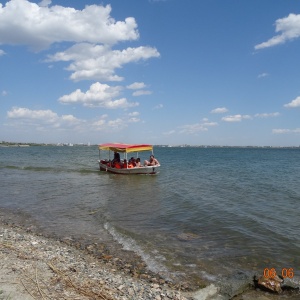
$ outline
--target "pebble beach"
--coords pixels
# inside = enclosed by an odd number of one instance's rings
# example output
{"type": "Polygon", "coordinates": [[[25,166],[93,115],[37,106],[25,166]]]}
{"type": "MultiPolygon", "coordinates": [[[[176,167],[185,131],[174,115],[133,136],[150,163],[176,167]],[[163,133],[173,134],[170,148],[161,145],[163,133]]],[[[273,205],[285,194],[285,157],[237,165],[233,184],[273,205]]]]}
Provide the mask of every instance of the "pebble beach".
{"type": "Polygon", "coordinates": [[[31,230],[5,224],[0,224],[0,300],[62,299],[71,300],[99,299],[108,300],[151,300],[165,300],[169,299],[178,300],[223,300],[227,299],[242,300],[250,300],[291,299],[285,295],[274,295],[256,291],[249,286],[232,297],[221,295],[218,287],[211,285],[195,291],[190,291],[186,287],[159,279],[151,274],[142,276],[138,276],[129,272],[131,265],[118,263],[119,258],[107,255],[100,259],[90,255],[88,250],[83,251],[66,243],[32,233],[31,230]]]}
{"type": "Polygon", "coordinates": [[[193,299],[188,295],[186,295],[179,290],[171,289],[167,283],[155,282],[157,280],[142,280],[129,275],[122,271],[114,268],[114,262],[117,258],[109,257],[99,260],[88,254],[64,243],[32,234],[20,228],[12,228],[1,224],[0,231],[0,299],[77,299],[154,299],[176,299],[180,300],[189,299],[193,299]]]}

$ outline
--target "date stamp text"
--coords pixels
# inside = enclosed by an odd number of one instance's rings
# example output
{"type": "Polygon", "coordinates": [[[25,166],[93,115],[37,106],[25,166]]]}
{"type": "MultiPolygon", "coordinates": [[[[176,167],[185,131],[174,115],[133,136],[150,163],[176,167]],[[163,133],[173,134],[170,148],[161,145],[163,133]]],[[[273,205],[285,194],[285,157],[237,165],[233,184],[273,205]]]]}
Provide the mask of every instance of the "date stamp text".
{"type": "Polygon", "coordinates": [[[294,272],[293,268],[282,268],[282,269],[277,271],[275,268],[265,268],[263,272],[263,276],[267,278],[275,278],[276,276],[280,276],[284,278],[293,278],[294,276],[294,272]]]}

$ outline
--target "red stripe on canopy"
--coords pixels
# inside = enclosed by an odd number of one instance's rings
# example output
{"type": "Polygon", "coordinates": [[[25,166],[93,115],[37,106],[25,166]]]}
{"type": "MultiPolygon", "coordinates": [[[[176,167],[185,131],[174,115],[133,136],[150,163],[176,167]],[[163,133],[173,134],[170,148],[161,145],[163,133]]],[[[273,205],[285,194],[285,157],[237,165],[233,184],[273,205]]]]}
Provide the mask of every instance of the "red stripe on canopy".
{"type": "Polygon", "coordinates": [[[144,151],[148,151],[153,149],[153,146],[148,144],[132,144],[114,143],[107,143],[103,144],[100,144],[99,147],[100,150],[109,150],[117,152],[133,152],[144,151]]]}

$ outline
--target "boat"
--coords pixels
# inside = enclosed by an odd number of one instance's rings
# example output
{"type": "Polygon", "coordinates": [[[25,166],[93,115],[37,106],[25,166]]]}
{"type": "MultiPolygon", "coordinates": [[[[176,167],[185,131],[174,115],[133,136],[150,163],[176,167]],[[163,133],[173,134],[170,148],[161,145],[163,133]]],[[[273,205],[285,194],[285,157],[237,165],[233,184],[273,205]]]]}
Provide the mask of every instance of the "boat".
{"type": "Polygon", "coordinates": [[[144,165],[144,163],[140,166],[136,166],[135,164],[131,164],[131,159],[128,159],[128,154],[135,155],[134,160],[140,161],[139,153],[147,151],[150,152],[150,155],[153,155],[153,146],[146,144],[133,144],[111,143],[107,143],[105,144],[101,144],[98,146],[99,152],[99,165],[100,171],[105,171],[111,173],[128,175],[139,174],[151,174],[151,175],[159,173],[160,166],[159,162],[155,159],[157,163],[154,165],[144,165]],[[123,159],[120,158],[120,154],[123,155],[123,159]],[[100,157],[106,156],[105,159],[100,157]]]}

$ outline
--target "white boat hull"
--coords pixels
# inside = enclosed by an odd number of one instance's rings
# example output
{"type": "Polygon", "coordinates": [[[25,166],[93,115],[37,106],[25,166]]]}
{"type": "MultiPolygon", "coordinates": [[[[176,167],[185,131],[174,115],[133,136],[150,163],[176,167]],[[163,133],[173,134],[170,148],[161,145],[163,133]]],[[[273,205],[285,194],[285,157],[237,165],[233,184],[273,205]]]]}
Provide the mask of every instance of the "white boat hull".
{"type": "Polygon", "coordinates": [[[159,171],[160,165],[152,166],[148,166],[129,168],[122,168],[120,169],[112,167],[107,165],[106,161],[99,161],[100,172],[101,171],[105,171],[111,173],[128,175],[132,175],[137,174],[135,175],[142,174],[146,174],[153,175],[159,173],[159,171]]]}

